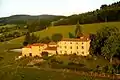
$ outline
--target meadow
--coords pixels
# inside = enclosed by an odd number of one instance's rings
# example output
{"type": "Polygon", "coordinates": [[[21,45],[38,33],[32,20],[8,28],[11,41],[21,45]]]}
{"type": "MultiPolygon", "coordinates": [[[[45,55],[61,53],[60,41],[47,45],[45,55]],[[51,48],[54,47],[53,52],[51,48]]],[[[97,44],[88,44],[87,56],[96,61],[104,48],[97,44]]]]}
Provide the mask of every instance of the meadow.
{"type": "MultiPolygon", "coordinates": [[[[44,30],[35,32],[35,34],[41,38],[47,37],[47,36],[51,38],[52,34],[57,33],[61,33],[62,34],[64,38],[68,38],[69,36],[69,32],[73,34],[74,36],[75,28],[76,28],[75,25],[67,25],[63,26],[55,26],[51,27],[51,26],[44,30]]],[[[110,22],[106,23],[101,23],[87,24],[82,25],[81,24],[83,33],[87,34],[92,33],[96,33],[96,31],[104,27],[118,27],[116,28],[120,29],[120,22],[110,22]]],[[[12,40],[8,41],[11,43],[21,44],[24,40],[24,36],[18,38],[16,38],[12,40]]]]}

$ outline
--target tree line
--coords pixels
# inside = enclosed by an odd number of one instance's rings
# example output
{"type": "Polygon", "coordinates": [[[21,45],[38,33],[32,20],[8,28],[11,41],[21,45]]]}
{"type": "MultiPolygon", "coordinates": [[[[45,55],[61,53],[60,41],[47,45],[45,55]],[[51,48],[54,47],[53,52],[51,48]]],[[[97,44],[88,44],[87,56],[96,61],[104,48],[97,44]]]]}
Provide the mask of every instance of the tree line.
{"type": "Polygon", "coordinates": [[[115,3],[114,3],[110,5],[105,5],[107,4],[101,5],[100,9],[97,9],[93,11],[85,12],[87,13],[77,14],[79,15],[76,14],[69,16],[65,18],[61,19],[57,21],[52,22],[54,23],[54,26],[63,25],[75,25],[77,21],[80,21],[80,24],[87,24],[92,23],[107,22],[116,21],[120,21],[120,1],[115,3]]]}
{"type": "Polygon", "coordinates": [[[34,33],[27,32],[27,34],[25,36],[24,40],[23,45],[26,46],[29,44],[38,43],[43,43],[47,44],[51,42],[51,41],[56,42],[60,41],[63,37],[63,35],[59,33],[56,33],[51,36],[51,38],[47,36],[42,38],[39,36],[38,36],[34,33]]]}

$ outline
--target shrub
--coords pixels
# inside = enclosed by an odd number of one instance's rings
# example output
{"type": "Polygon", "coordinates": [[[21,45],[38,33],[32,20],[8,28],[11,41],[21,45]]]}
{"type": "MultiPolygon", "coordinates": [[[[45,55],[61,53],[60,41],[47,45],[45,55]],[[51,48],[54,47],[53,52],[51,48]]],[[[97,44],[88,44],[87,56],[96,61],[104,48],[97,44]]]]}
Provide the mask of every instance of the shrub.
{"type": "Polygon", "coordinates": [[[54,42],[58,42],[59,41],[63,38],[62,34],[58,33],[52,35],[52,39],[54,42]]]}

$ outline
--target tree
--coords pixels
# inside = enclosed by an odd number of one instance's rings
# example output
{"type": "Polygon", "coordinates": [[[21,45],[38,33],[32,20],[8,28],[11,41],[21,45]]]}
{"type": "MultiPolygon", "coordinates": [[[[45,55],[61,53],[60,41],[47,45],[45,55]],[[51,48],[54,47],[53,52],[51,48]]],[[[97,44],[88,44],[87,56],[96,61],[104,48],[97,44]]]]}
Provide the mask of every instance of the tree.
{"type": "Polygon", "coordinates": [[[27,46],[28,44],[28,42],[24,41],[23,44],[23,46],[27,46]]]}
{"type": "Polygon", "coordinates": [[[81,27],[79,23],[79,20],[76,26],[75,33],[75,35],[78,39],[81,35],[82,37],[82,31],[81,27]]]}
{"type": "Polygon", "coordinates": [[[104,47],[102,47],[101,51],[102,49],[102,54],[109,59],[112,64],[112,59],[114,56],[119,54],[120,52],[120,33],[116,33],[118,34],[111,35],[105,42],[104,47]]]}
{"type": "Polygon", "coordinates": [[[75,37],[70,31],[69,34],[69,38],[75,38],[75,37]]]}
{"type": "Polygon", "coordinates": [[[41,37],[38,37],[33,33],[30,34],[28,31],[25,37],[25,41],[24,39],[23,45],[25,43],[31,44],[39,42],[39,38],[41,37]]]}
{"type": "Polygon", "coordinates": [[[110,27],[112,28],[108,27],[105,27],[101,29],[97,31],[98,32],[94,35],[96,35],[95,40],[94,38],[91,42],[91,46],[93,47],[89,48],[92,50],[89,50],[93,52],[93,54],[97,54],[102,55],[102,51],[101,53],[102,47],[103,47],[108,44],[104,43],[107,41],[110,36],[115,35],[119,32],[119,31],[120,30],[115,27],[110,27]]]}
{"type": "Polygon", "coordinates": [[[33,32],[31,35],[30,41],[30,45],[31,44],[39,42],[39,38],[41,37],[37,37],[33,32]]]}
{"type": "Polygon", "coordinates": [[[49,44],[47,43],[51,42],[51,40],[48,36],[43,38],[39,41],[42,43],[49,44]]]}
{"type": "Polygon", "coordinates": [[[107,6],[107,4],[102,4],[104,5],[101,5],[100,9],[105,9],[107,6]]]}
{"type": "Polygon", "coordinates": [[[29,32],[27,32],[25,36],[24,42],[27,42],[29,44],[30,43],[30,39],[31,37],[29,32]]]}
{"type": "Polygon", "coordinates": [[[52,35],[52,39],[54,42],[58,42],[59,41],[63,38],[62,34],[58,33],[52,35]]]}

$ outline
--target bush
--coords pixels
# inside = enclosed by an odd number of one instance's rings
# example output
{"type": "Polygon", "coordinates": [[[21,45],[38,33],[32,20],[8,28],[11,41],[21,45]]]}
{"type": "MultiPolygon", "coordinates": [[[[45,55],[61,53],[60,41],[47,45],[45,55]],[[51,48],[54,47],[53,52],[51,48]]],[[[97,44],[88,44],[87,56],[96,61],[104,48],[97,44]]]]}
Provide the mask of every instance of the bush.
{"type": "Polygon", "coordinates": [[[35,64],[33,65],[35,66],[41,66],[41,63],[37,63],[35,64]]]}
{"type": "Polygon", "coordinates": [[[54,42],[58,42],[59,41],[63,38],[62,34],[58,33],[52,35],[52,39],[54,42]]]}

